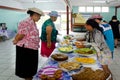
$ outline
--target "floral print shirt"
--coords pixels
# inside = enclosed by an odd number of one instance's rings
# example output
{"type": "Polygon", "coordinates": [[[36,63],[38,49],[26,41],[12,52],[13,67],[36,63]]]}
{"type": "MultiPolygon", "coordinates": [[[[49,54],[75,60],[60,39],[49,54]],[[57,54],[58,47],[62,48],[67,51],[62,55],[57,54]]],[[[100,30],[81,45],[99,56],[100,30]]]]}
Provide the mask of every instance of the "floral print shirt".
{"type": "Polygon", "coordinates": [[[19,41],[18,40],[17,46],[21,46],[20,47],[24,46],[26,48],[37,50],[38,50],[39,46],[39,40],[40,42],[39,36],[39,32],[34,21],[31,19],[31,17],[28,18],[20,22],[18,26],[18,34],[24,34],[25,35],[23,39],[19,41]]]}
{"type": "Polygon", "coordinates": [[[111,63],[112,61],[112,54],[104,39],[104,36],[103,35],[99,30],[95,29],[91,32],[89,32],[88,38],[90,39],[86,39],[90,41],[88,42],[94,42],[100,50],[100,53],[97,53],[98,59],[102,65],[107,65],[111,63]]]}

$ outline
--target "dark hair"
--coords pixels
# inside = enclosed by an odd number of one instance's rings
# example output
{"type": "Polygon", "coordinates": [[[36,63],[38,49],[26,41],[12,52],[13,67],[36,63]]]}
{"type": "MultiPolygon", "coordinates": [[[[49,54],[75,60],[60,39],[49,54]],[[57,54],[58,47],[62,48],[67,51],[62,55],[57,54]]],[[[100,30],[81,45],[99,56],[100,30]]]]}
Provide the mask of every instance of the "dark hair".
{"type": "Polygon", "coordinates": [[[34,12],[30,10],[29,11],[28,9],[27,14],[30,14],[31,17],[35,12],[34,12]]]}
{"type": "Polygon", "coordinates": [[[103,33],[103,31],[101,27],[99,27],[99,24],[93,19],[88,19],[86,22],[87,25],[91,25],[92,28],[95,28],[103,33]]]}
{"type": "Polygon", "coordinates": [[[107,23],[106,19],[105,21],[104,19],[103,22],[107,23]]]}
{"type": "Polygon", "coordinates": [[[115,19],[117,20],[117,16],[113,16],[112,19],[112,20],[115,19]]]}
{"type": "Polygon", "coordinates": [[[101,21],[103,19],[101,18],[95,18],[101,21]]]}

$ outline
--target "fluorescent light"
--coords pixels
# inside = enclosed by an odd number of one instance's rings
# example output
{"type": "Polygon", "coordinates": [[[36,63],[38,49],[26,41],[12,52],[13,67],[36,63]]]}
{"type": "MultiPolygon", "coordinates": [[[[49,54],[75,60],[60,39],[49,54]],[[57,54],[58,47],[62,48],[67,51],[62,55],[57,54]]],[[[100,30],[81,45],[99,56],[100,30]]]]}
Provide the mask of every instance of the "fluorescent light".
{"type": "Polygon", "coordinates": [[[106,1],[93,1],[93,3],[106,3],[106,1]]]}
{"type": "Polygon", "coordinates": [[[54,0],[33,0],[37,3],[42,2],[57,2],[54,0]]]}

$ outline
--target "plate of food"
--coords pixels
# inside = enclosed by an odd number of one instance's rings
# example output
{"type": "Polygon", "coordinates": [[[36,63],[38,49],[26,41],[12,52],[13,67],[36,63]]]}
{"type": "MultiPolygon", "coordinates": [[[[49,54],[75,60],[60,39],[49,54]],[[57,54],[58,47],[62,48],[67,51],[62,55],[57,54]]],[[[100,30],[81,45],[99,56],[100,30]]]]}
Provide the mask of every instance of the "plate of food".
{"type": "Polygon", "coordinates": [[[74,57],[76,58],[72,58],[72,62],[73,61],[83,64],[95,64],[96,62],[97,61],[93,58],[87,57],[74,57]]]}
{"type": "Polygon", "coordinates": [[[59,68],[60,68],[65,71],[70,71],[79,69],[83,66],[82,65],[76,62],[70,61],[65,61],[60,63],[59,64],[59,68]]]}
{"type": "Polygon", "coordinates": [[[70,44],[69,46],[65,46],[61,47],[58,48],[59,51],[65,53],[69,53],[73,52],[73,48],[70,44]]]}
{"type": "Polygon", "coordinates": [[[73,44],[69,41],[71,40],[65,39],[58,44],[61,46],[66,46],[71,45],[73,44]]]}
{"type": "Polygon", "coordinates": [[[45,67],[39,71],[39,75],[38,73],[40,79],[43,80],[63,80],[63,71],[60,69],[56,67],[50,66],[46,66],[48,67],[45,67]]]}
{"type": "Polygon", "coordinates": [[[103,70],[99,69],[93,70],[92,68],[88,67],[84,67],[82,70],[77,73],[72,75],[73,80],[109,80],[108,77],[109,79],[109,75],[104,72],[103,70]]]}
{"type": "Polygon", "coordinates": [[[73,35],[66,35],[65,34],[64,39],[68,39],[71,40],[73,39],[73,35]]]}
{"type": "Polygon", "coordinates": [[[63,61],[68,60],[68,56],[66,54],[60,53],[55,53],[57,54],[52,54],[51,57],[53,59],[56,61],[63,61]]]}
{"type": "Polygon", "coordinates": [[[86,48],[81,48],[74,50],[74,53],[76,53],[82,56],[91,56],[96,54],[96,51],[94,49],[86,48]]]}

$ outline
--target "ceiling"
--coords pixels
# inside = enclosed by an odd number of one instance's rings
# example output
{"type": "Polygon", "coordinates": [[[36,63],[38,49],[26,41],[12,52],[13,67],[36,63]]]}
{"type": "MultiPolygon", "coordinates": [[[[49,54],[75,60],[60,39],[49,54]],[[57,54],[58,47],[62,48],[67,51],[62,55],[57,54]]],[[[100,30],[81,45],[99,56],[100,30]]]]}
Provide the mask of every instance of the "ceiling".
{"type": "Polygon", "coordinates": [[[43,10],[47,10],[45,11],[50,10],[62,10],[60,11],[65,10],[66,10],[66,4],[67,2],[70,7],[75,6],[119,6],[120,4],[120,0],[13,0],[19,2],[23,5],[24,8],[33,7],[38,7],[43,10]]]}
{"type": "Polygon", "coordinates": [[[120,0],[69,0],[73,6],[116,6],[120,5],[120,0]]]}

